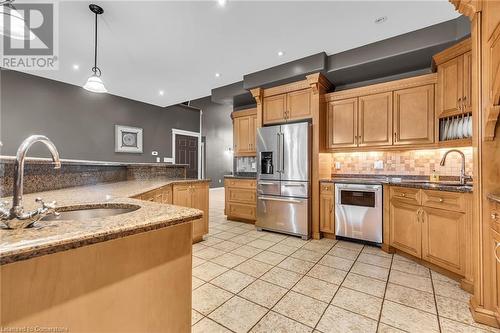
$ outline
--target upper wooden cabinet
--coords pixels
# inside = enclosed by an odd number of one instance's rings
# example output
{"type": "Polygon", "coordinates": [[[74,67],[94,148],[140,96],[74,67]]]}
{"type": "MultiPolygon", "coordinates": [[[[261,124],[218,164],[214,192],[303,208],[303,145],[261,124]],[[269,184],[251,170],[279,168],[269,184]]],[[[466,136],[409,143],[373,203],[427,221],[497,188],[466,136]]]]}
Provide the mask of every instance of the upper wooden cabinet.
{"type": "Polygon", "coordinates": [[[359,97],[358,128],[358,146],[362,147],[367,146],[382,146],[391,145],[393,141],[392,129],[393,127],[393,99],[391,91],[386,93],[383,93],[359,97]]]}
{"type": "Polygon", "coordinates": [[[357,147],[357,124],[358,102],[357,98],[343,100],[330,102],[328,106],[327,115],[327,127],[328,131],[327,136],[327,147],[331,148],[346,147],[357,147]]]}
{"type": "Polygon", "coordinates": [[[437,94],[437,111],[438,117],[444,117],[471,112],[472,75],[472,64],[471,41],[469,38],[437,54],[433,57],[434,65],[437,69],[438,77],[437,94]]]}
{"type": "Polygon", "coordinates": [[[233,123],[233,132],[234,154],[236,156],[256,156],[256,128],[257,120],[256,109],[249,109],[247,110],[237,111],[232,113],[233,123]]]}
{"type": "Polygon", "coordinates": [[[311,89],[301,89],[303,90],[291,91],[291,92],[274,95],[263,98],[263,123],[265,124],[282,123],[284,122],[312,118],[311,107],[311,89]]]}
{"type": "Polygon", "coordinates": [[[434,142],[434,85],[423,86],[399,90],[394,91],[394,145],[409,145],[430,144],[434,142]]]}
{"type": "Polygon", "coordinates": [[[327,105],[325,109],[326,131],[326,148],[332,150],[349,150],[353,148],[388,148],[400,146],[427,146],[435,143],[434,94],[437,77],[435,73],[421,76],[331,93],[325,95],[327,105]]]}

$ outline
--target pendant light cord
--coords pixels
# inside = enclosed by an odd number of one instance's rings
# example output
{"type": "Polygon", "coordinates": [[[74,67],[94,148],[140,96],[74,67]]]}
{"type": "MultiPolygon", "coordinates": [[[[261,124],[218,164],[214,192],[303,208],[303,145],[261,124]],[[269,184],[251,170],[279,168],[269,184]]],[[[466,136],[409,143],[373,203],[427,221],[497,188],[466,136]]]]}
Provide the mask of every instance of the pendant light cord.
{"type": "Polygon", "coordinates": [[[92,70],[96,76],[101,76],[101,71],[97,66],[97,46],[98,40],[97,42],[98,35],[98,31],[97,33],[98,28],[97,13],[95,13],[95,43],[94,47],[95,53],[94,62],[94,66],[92,69],[92,70]]]}

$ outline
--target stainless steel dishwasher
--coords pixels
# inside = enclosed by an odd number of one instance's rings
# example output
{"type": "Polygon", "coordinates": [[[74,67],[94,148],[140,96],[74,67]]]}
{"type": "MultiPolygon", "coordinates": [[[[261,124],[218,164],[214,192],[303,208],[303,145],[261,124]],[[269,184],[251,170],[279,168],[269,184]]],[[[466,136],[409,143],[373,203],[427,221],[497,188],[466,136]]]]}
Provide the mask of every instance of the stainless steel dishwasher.
{"type": "Polygon", "coordinates": [[[383,200],[382,185],[362,184],[341,184],[339,183],[335,185],[335,222],[336,236],[344,237],[376,243],[382,243],[382,231],[383,219],[382,212],[383,200]]]}

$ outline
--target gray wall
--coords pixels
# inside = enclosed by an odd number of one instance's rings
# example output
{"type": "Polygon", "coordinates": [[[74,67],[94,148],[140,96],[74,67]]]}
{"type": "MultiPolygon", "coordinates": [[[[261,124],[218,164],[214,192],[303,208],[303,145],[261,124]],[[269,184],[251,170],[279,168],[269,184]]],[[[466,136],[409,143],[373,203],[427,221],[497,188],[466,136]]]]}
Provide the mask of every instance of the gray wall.
{"type": "MultiPolygon", "coordinates": [[[[157,150],[160,157],[172,157],[172,128],[199,132],[199,112],[178,106],[164,108],[108,94],[97,94],[89,92],[80,87],[13,71],[0,70],[0,136],[3,146],[0,151],[1,155],[15,155],[17,148],[24,138],[32,134],[45,134],[56,144],[62,158],[122,162],[154,162],[155,158],[150,151],[157,150]],[[114,153],[114,124],[138,127],[143,128],[143,154],[114,153]]],[[[49,157],[44,149],[34,146],[30,151],[29,156],[49,157]]]]}
{"type": "Polygon", "coordinates": [[[232,173],[233,156],[224,151],[228,148],[232,148],[233,144],[233,134],[232,121],[230,117],[232,110],[232,105],[226,105],[213,103],[210,96],[204,98],[192,101],[190,105],[202,109],[203,115],[202,135],[206,137],[206,178],[211,178],[211,187],[223,187],[223,175],[232,173]]]}

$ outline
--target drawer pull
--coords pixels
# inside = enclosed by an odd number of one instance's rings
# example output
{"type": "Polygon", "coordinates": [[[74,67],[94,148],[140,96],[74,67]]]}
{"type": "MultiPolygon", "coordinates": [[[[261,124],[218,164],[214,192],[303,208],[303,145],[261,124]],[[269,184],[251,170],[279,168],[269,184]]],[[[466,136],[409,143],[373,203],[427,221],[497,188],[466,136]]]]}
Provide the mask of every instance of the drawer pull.
{"type": "Polygon", "coordinates": [[[496,259],[498,263],[500,263],[500,259],[497,254],[497,251],[500,246],[500,242],[496,242],[496,245],[494,249],[494,254],[496,259]]]}
{"type": "Polygon", "coordinates": [[[400,197],[406,197],[406,194],[404,193],[400,195],[402,196],[400,197]]]}
{"type": "Polygon", "coordinates": [[[441,198],[440,198],[437,200],[441,203],[442,203],[445,201],[441,198]]]}

